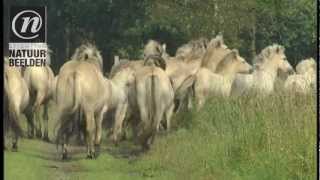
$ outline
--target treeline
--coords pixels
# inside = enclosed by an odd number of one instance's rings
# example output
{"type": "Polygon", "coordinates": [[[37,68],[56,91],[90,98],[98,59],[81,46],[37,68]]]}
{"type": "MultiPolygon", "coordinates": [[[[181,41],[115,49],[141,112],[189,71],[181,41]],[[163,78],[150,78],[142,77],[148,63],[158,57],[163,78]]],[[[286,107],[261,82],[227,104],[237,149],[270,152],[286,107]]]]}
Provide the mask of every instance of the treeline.
{"type": "Polygon", "coordinates": [[[92,41],[96,43],[104,58],[105,70],[109,69],[114,55],[135,59],[140,57],[143,46],[149,38],[167,43],[167,50],[170,55],[174,55],[176,48],[187,41],[201,37],[210,38],[221,32],[226,42],[229,47],[239,49],[241,54],[249,61],[264,47],[273,43],[278,43],[285,46],[288,59],[294,65],[303,58],[317,55],[316,18],[316,0],[200,0],[90,0],[72,0],[64,1],[42,0],[4,0],[4,30],[5,48],[8,48],[9,9],[10,5],[26,5],[30,6],[41,5],[46,5],[48,10],[48,42],[53,52],[53,65],[55,71],[71,56],[75,48],[85,41],[92,41]]]}

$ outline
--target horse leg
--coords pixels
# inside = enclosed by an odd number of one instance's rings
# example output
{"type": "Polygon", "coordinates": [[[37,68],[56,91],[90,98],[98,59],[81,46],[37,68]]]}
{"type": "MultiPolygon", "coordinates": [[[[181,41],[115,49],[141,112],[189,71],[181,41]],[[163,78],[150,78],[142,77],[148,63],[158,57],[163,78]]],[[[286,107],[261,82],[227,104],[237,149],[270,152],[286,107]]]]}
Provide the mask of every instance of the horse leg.
{"type": "Polygon", "coordinates": [[[170,131],[171,125],[171,118],[173,114],[174,108],[174,104],[172,103],[165,113],[166,125],[166,130],[169,131],[170,131]]]}
{"type": "Polygon", "coordinates": [[[123,103],[119,105],[118,105],[117,109],[116,109],[114,125],[112,139],[115,144],[119,143],[118,142],[118,136],[122,133],[123,121],[124,121],[127,110],[128,105],[126,104],[128,103],[123,103]]]}
{"type": "Polygon", "coordinates": [[[61,120],[61,124],[58,125],[60,126],[59,128],[56,137],[57,135],[57,139],[56,140],[59,145],[60,143],[60,139],[62,139],[62,160],[66,160],[68,157],[68,145],[69,135],[68,131],[72,128],[68,125],[72,125],[67,122],[70,121],[70,115],[67,114],[63,112],[59,112],[61,113],[58,113],[58,120],[61,120]]]}
{"type": "Polygon", "coordinates": [[[43,139],[48,142],[51,140],[49,140],[48,131],[48,119],[49,121],[48,112],[48,103],[47,101],[44,105],[43,115],[43,119],[42,117],[44,124],[44,130],[43,139]]]}
{"type": "Polygon", "coordinates": [[[19,136],[18,132],[14,131],[13,136],[12,146],[12,150],[13,152],[17,152],[18,150],[18,140],[19,136]]]}
{"type": "Polygon", "coordinates": [[[189,110],[191,110],[193,106],[192,101],[192,92],[189,91],[187,97],[187,110],[191,111],[189,110]]]}
{"type": "Polygon", "coordinates": [[[34,113],[35,117],[34,116],[35,122],[35,133],[37,138],[41,138],[42,136],[41,127],[41,123],[40,110],[40,106],[36,106],[34,109],[34,113]]]}
{"type": "Polygon", "coordinates": [[[149,137],[149,133],[147,133],[151,130],[147,127],[150,126],[151,128],[151,124],[154,122],[150,122],[148,118],[148,114],[147,110],[143,107],[141,108],[140,109],[140,116],[141,120],[139,124],[139,130],[138,134],[139,142],[142,146],[143,149],[149,149],[148,144],[147,142],[149,137]]]}
{"type": "Polygon", "coordinates": [[[95,124],[94,117],[94,112],[92,111],[87,111],[85,112],[86,120],[86,135],[87,153],[87,158],[92,159],[94,158],[94,137],[95,124]]]}
{"type": "Polygon", "coordinates": [[[202,108],[205,102],[205,92],[199,91],[200,92],[196,92],[196,97],[195,95],[196,99],[195,97],[196,101],[197,107],[196,107],[198,111],[202,108]]]}
{"type": "Polygon", "coordinates": [[[27,121],[28,135],[29,138],[33,138],[35,134],[35,127],[34,120],[33,111],[31,106],[27,106],[24,112],[24,113],[26,116],[27,121]]]}
{"type": "Polygon", "coordinates": [[[96,151],[95,157],[98,157],[100,152],[101,137],[102,131],[102,125],[103,117],[106,111],[107,111],[107,107],[104,107],[97,115],[95,118],[96,131],[95,132],[95,139],[94,143],[95,147],[95,153],[96,151]]]}
{"type": "Polygon", "coordinates": [[[12,151],[16,152],[18,149],[18,139],[21,134],[22,136],[22,130],[19,124],[19,120],[20,114],[18,109],[11,109],[10,112],[11,113],[10,116],[11,119],[10,120],[11,128],[13,131],[12,149],[12,151]]]}
{"type": "Polygon", "coordinates": [[[3,120],[3,124],[4,140],[6,136],[10,127],[9,126],[9,117],[8,102],[7,98],[5,95],[4,100],[3,104],[4,104],[3,109],[3,113],[4,115],[3,120]]]}
{"type": "Polygon", "coordinates": [[[36,117],[35,121],[36,119],[36,136],[39,138],[43,137],[42,136],[41,125],[42,125],[40,112],[41,104],[42,106],[45,95],[43,93],[39,92],[38,91],[37,96],[35,102],[33,108],[34,106],[34,112],[36,117]]]}
{"type": "Polygon", "coordinates": [[[68,157],[68,146],[69,136],[67,132],[63,132],[63,136],[62,151],[62,160],[66,160],[68,157]]]}
{"type": "Polygon", "coordinates": [[[77,133],[76,138],[77,144],[81,145],[83,141],[83,131],[84,133],[83,128],[84,130],[83,125],[83,112],[80,108],[78,111],[77,109],[77,112],[74,118],[75,118],[75,121],[73,122],[76,122],[76,130],[77,128],[76,133],[77,133]]]}

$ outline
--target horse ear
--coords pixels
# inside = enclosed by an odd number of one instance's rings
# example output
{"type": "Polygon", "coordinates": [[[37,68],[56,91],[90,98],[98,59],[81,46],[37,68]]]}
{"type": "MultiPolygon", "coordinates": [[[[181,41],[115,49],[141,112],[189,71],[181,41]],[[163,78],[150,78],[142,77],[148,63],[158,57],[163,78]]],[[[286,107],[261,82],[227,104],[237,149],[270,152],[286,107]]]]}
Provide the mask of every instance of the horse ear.
{"type": "Polygon", "coordinates": [[[114,56],[114,66],[116,66],[120,64],[119,56],[114,56]]]}
{"type": "Polygon", "coordinates": [[[165,53],[166,51],[166,43],[164,43],[163,45],[162,43],[162,48],[165,53]]]}
{"type": "Polygon", "coordinates": [[[232,58],[235,59],[239,56],[239,51],[237,49],[233,49],[231,53],[232,54],[232,58]]]}
{"type": "Polygon", "coordinates": [[[277,46],[276,51],[276,53],[283,53],[284,51],[284,47],[282,46],[277,46]]]}
{"type": "Polygon", "coordinates": [[[215,46],[217,48],[221,47],[223,43],[221,39],[219,39],[219,41],[218,39],[216,43],[215,46]]]}
{"type": "Polygon", "coordinates": [[[218,34],[216,38],[215,37],[216,40],[215,47],[218,48],[223,46],[224,45],[223,36],[220,32],[219,36],[218,34]]]}
{"type": "Polygon", "coordinates": [[[158,67],[159,67],[165,71],[166,69],[166,61],[165,63],[164,59],[160,58],[155,61],[158,67]]]}
{"type": "Polygon", "coordinates": [[[90,56],[86,53],[85,52],[84,58],[86,61],[89,57],[90,56]]]}
{"type": "Polygon", "coordinates": [[[238,49],[233,49],[232,51],[237,55],[239,55],[239,53],[238,49]]]}

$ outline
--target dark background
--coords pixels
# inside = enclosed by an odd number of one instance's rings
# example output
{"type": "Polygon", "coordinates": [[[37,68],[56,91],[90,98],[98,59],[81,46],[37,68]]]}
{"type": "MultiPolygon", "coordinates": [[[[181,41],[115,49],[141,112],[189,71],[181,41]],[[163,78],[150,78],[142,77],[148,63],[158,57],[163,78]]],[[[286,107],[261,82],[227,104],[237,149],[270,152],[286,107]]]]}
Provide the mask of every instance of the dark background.
{"type": "Polygon", "coordinates": [[[135,59],[140,57],[143,46],[149,38],[155,39],[167,43],[167,50],[170,55],[174,55],[176,48],[189,40],[201,37],[211,38],[221,31],[224,35],[225,43],[231,48],[238,48],[241,54],[249,61],[265,47],[273,43],[278,43],[285,46],[288,59],[294,65],[303,58],[316,57],[317,52],[316,35],[316,0],[203,0],[199,1],[195,0],[90,0],[70,0],[66,1],[50,0],[4,0],[4,52],[7,53],[9,36],[9,9],[10,5],[31,6],[47,6],[48,20],[48,44],[53,51],[52,60],[53,68],[56,74],[59,67],[71,56],[75,49],[85,40],[94,41],[101,51],[104,59],[105,71],[109,71],[114,55],[126,58],[135,59]]]}

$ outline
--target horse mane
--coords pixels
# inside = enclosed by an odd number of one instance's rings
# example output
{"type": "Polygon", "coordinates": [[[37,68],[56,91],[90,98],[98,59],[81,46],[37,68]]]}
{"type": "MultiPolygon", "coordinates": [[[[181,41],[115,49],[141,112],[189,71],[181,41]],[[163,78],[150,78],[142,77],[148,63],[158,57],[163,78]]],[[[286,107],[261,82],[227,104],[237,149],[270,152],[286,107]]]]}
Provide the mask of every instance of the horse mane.
{"type": "Polygon", "coordinates": [[[166,70],[166,62],[161,56],[153,55],[149,55],[144,61],[144,66],[149,66],[154,65],[161,68],[161,69],[166,70]]]}
{"type": "Polygon", "coordinates": [[[284,53],[285,49],[283,46],[276,44],[272,44],[274,45],[270,45],[263,49],[260,54],[253,59],[254,64],[257,64],[258,66],[263,63],[275,54],[277,54],[284,53]]]}
{"type": "Polygon", "coordinates": [[[4,65],[9,65],[9,57],[8,56],[4,56],[4,65]]]}
{"type": "Polygon", "coordinates": [[[100,52],[95,45],[92,44],[88,42],[84,44],[83,44],[74,51],[76,52],[72,55],[71,60],[80,61],[89,61],[89,60],[93,62],[94,63],[98,63],[98,65],[102,72],[103,64],[103,62],[102,57],[100,52]]]}
{"type": "Polygon", "coordinates": [[[175,55],[179,60],[192,59],[198,58],[202,50],[204,54],[207,48],[208,43],[208,39],[203,37],[201,37],[201,38],[189,41],[188,43],[184,44],[178,48],[175,55]]]}
{"type": "Polygon", "coordinates": [[[310,58],[303,60],[299,62],[296,66],[296,70],[298,74],[302,74],[304,73],[311,68],[314,70],[316,70],[317,67],[316,62],[313,58],[310,58]],[[309,69],[306,69],[307,68],[309,69]]]}
{"type": "Polygon", "coordinates": [[[207,45],[207,48],[205,53],[202,59],[202,63],[201,65],[202,67],[206,66],[209,62],[212,54],[215,49],[223,46],[227,46],[224,43],[223,36],[222,34],[218,34],[214,39],[213,37],[207,45]]]}
{"type": "Polygon", "coordinates": [[[233,61],[238,55],[239,57],[239,51],[237,49],[233,49],[231,52],[226,55],[225,56],[218,64],[216,68],[216,72],[219,73],[227,68],[233,61]]]}
{"type": "Polygon", "coordinates": [[[154,65],[159,67],[165,70],[166,66],[166,62],[165,61],[162,57],[163,51],[164,51],[160,43],[154,40],[149,40],[144,49],[144,62],[143,64],[148,66],[153,64],[154,65]]]}
{"type": "Polygon", "coordinates": [[[109,74],[109,78],[113,78],[115,75],[116,74],[123,69],[129,67],[129,62],[131,62],[127,59],[121,59],[117,65],[113,65],[109,74]]]}
{"type": "Polygon", "coordinates": [[[49,47],[48,45],[47,50],[47,54],[46,61],[46,65],[49,66],[51,65],[51,55],[53,52],[49,47]]]}
{"type": "Polygon", "coordinates": [[[150,39],[145,46],[143,51],[144,59],[148,58],[148,56],[154,56],[152,55],[161,56],[163,52],[163,51],[162,47],[160,43],[154,40],[150,39]]]}

